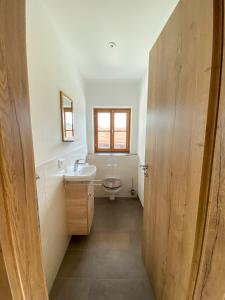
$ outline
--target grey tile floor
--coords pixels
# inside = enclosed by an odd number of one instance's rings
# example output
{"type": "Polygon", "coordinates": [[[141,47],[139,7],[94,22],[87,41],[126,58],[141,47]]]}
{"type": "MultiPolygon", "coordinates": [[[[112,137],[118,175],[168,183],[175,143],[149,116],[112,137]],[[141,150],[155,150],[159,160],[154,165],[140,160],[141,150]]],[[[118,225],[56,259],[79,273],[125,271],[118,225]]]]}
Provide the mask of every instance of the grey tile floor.
{"type": "Polygon", "coordinates": [[[143,211],[140,202],[136,199],[119,199],[112,201],[103,198],[99,199],[95,199],[95,214],[93,227],[90,236],[73,236],[56,279],[50,295],[50,300],[154,300],[153,295],[142,260],[141,247],[142,225],[142,215],[143,211]]]}

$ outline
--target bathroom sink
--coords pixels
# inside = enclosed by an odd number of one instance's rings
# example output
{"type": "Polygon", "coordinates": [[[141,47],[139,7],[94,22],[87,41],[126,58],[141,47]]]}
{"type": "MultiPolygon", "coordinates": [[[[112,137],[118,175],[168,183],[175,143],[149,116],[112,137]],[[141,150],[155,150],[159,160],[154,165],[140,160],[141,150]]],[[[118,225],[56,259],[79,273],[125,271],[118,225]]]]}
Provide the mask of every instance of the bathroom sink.
{"type": "Polygon", "coordinates": [[[74,170],[74,166],[69,167],[64,176],[65,181],[88,181],[94,179],[96,175],[96,166],[92,165],[84,164],[86,165],[79,165],[77,170],[75,172],[74,170]]]}

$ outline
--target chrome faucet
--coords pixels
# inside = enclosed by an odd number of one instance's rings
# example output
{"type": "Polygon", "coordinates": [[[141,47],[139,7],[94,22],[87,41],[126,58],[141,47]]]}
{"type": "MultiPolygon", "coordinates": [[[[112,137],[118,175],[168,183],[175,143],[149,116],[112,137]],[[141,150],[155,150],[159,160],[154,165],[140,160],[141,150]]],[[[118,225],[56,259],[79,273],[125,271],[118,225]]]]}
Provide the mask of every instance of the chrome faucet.
{"type": "Polygon", "coordinates": [[[85,164],[85,159],[77,159],[74,164],[74,171],[76,172],[78,169],[79,165],[81,165],[85,164]],[[81,162],[82,161],[84,162],[81,162]]]}

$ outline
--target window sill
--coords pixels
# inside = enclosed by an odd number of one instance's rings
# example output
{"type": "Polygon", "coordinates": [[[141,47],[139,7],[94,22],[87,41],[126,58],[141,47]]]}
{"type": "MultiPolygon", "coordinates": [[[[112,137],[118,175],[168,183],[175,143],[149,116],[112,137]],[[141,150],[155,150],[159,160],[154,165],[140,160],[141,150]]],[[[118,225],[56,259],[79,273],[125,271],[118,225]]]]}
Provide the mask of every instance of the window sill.
{"type": "Polygon", "coordinates": [[[90,153],[87,155],[94,156],[118,156],[116,157],[121,156],[135,156],[138,154],[134,153],[126,153],[120,152],[122,153],[115,153],[104,152],[100,153],[90,153]]]}

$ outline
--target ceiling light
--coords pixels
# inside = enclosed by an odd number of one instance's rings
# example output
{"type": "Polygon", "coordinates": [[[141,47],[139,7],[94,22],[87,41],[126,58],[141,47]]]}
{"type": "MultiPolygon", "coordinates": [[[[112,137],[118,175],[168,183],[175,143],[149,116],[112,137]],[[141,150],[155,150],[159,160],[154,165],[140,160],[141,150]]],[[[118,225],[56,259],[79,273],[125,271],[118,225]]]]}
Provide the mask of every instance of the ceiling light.
{"type": "Polygon", "coordinates": [[[109,42],[108,45],[110,48],[114,48],[118,45],[114,42],[109,42]]]}

